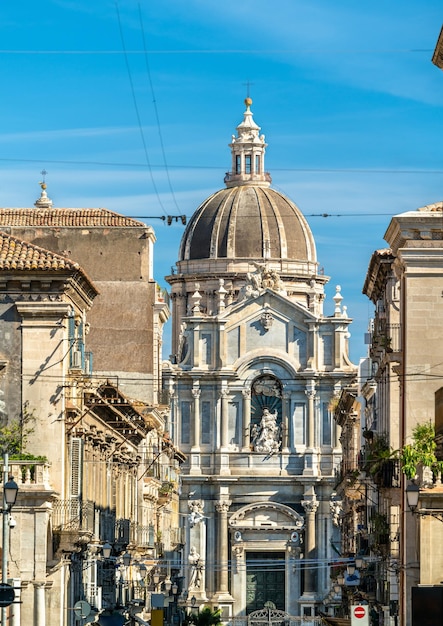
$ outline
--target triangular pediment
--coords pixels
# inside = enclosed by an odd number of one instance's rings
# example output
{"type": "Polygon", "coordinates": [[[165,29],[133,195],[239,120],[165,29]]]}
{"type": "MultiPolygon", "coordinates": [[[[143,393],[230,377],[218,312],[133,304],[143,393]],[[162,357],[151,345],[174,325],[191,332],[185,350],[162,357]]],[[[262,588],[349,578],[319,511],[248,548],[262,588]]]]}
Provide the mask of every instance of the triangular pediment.
{"type": "Polygon", "coordinates": [[[312,321],[318,321],[318,317],[302,305],[287,298],[267,288],[257,296],[248,298],[233,304],[227,308],[219,318],[226,320],[226,331],[238,324],[242,324],[256,317],[260,317],[261,312],[266,310],[275,315],[280,319],[295,322],[299,325],[305,326],[312,321]]]}

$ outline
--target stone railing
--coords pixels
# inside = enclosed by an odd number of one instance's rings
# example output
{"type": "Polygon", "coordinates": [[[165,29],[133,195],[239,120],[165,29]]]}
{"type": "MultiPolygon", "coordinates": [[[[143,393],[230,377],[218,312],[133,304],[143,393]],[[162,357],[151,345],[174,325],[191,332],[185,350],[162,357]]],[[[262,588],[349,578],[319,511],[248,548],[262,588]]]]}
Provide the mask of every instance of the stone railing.
{"type": "Polygon", "coordinates": [[[49,471],[50,469],[50,465],[47,461],[27,460],[13,460],[9,459],[9,475],[13,477],[19,488],[28,485],[33,486],[35,485],[49,487],[50,479],[49,471]]]}

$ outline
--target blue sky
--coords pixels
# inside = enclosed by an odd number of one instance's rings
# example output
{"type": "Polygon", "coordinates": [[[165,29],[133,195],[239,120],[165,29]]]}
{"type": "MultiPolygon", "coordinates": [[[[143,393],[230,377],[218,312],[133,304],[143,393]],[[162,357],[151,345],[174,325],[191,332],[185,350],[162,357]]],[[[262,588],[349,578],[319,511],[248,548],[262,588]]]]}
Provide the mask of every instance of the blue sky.
{"type": "Polygon", "coordinates": [[[230,166],[229,140],[242,118],[248,80],[255,119],[267,137],[266,169],[272,174],[274,187],[291,197],[307,217],[316,239],[318,258],[330,280],[324,313],[332,315],[335,284],[339,284],[352,319],[351,356],[355,363],[367,351],[362,340],[373,306],[361,292],[371,253],[386,244],[382,239],[392,215],[442,200],[443,73],[430,62],[442,23],[441,0],[373,0],[370,4],[349,0],[223,0],[152,0],[134,1],[46,0],[43,4],[24,0],[19,3],[2,3],[0,10],[0,66],[2,89],[0,104],[0,206],[32,206],[39,193],[40,170],[47,169],[48,192],[57,207],[104,207],[132,216],[143,216],[157,234],[155,274],[160,284],[175,262],[183,227],[178,223],[168,227],[158,218],[164,215],[190,215],[209,194],[223,186],[223,176],[230,166]]]}

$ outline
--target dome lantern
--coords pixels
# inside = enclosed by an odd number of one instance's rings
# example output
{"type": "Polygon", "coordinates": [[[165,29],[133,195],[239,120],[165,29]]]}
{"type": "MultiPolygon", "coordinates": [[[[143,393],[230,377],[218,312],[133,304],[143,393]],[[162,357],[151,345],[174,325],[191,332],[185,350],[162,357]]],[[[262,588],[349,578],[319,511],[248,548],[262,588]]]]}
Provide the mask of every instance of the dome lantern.
{"type": "Polygon", "coordinates": [[[231,171],[226,174],[224,181],[227,188],[247,184],[252,184],[260,186],[269,187],[271,183],[271,177],[264,169],[264,160],[265,150],[267,146],[265,142],[265,136],[259,134],[261,128],[254,122],[252,112],[250,108],[252,104],[252,99],[248,97],[245,100],[246,109],[243,120],[237,127],[237,136],[232,135],[232,142],[228,145],[231,149],[232,159],[231,171]]]}

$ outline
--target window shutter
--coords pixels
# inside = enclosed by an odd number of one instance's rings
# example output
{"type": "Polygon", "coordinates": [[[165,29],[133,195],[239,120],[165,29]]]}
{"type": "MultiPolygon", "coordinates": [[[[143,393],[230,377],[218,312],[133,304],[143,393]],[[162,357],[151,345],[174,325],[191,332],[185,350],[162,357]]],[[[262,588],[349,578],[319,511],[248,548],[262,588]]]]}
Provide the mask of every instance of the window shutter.
{"type": "Polygon", "coordinates": [[[70,498],[81,498],[82,492],[83,457],[83,440],[78,437],[72,437],[70,444],[70,498]]]}

